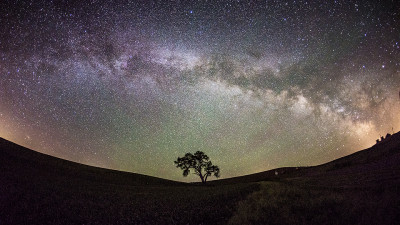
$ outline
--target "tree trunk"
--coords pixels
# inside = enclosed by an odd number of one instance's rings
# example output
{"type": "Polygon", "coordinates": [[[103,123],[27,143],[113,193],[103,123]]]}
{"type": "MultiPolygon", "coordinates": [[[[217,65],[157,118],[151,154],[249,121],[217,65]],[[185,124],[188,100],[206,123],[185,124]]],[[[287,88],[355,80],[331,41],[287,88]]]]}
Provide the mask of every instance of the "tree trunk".
{"type": "Polygon", "coordinates": [[[207,183],[206,182],[204,179],[203,175],[200,173],[199,174],[199,175],[203,184],[207,183]]]}

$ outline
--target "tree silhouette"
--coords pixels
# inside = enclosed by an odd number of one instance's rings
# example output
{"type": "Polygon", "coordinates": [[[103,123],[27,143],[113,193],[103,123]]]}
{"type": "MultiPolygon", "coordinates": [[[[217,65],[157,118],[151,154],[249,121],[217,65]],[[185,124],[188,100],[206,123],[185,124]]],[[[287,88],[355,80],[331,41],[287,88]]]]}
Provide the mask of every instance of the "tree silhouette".
{"type": "Polygon", "coordinates": [[[220,170],[218,166],[214,165],[212,165],[212,163],[209,159],[209,158],[205,153],[201,151],[198,151],[194,154],[190,153],[186,153],[184,157],[178,157],[177,161],[173,161],[175,162],[177,168],[181,168],[183,171],[183,176],[185,176],[189,175],[191,169],[193,169],[195,174],[199,176],[203,184],[205,184],[207,180],[208,177],[213,175],[218,178],[220,175],[220,170]]]}

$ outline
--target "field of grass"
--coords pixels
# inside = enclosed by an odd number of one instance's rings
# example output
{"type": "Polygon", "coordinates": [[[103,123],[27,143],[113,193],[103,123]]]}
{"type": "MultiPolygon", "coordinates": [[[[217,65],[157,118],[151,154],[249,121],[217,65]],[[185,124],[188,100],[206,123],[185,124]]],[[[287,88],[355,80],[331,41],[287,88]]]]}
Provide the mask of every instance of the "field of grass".
{"type": "Polygon", "coordinates": [[[74,180],[38,180],[33,184],[31,179],[8,180],[7,186],[1,186],[0,213],[0,224],[228,224],[392,224],[400,219],[400,186],[379,186],[366,188],[358,187],[330,187],[314,185],[309,185],[303,181],[288,182],[286,180],[211,186],[193,185],[161,186],[135,186],[94,183],[90,181],[74,180]]]}
{"type": "Polygon", "coordinates": [[[240,202],[237,210],[231,219],[229,220],[229,224],[333,224],[392,224],[400,219],[400,191],[398,187],[384,188],[380,187],[364,189],[362,188],[331,188],[302,185],[297,185],[292,183],[272,182],[262,182],[260,190],[253,193],[245,200],[240,202]]]}
{"type": "Polygon", "coordinates": [[[258,188],[258,184],[246,183],[225,186],[188,184],[147,176],[87,166],[59,159],[33,151],[0,138],[0,224],[189,224],[226,224],[236,208],[236,203],[241,200],[258,188]]]}
{"type": "Polygon", "coordinates": [[[4,140],[0,140],[0,224],[296,224],[396,224],[400,219],[400,136],[397,143],[390,142],[320,166],[303,168],[278,168],[279,176],[275,175],[275,170],[246,176],[212,182],[206,185],[182,183],[143,175],[103,169],[70,162],[35,152],[4,140]]]}
{"type": "Polygon", "coordinates": [[[247,183],[239,185],[213,186],[184,185],[178,186],[130,186],[95,183],[78,180],[71,180],[54,182],[49,179],[28,183],[15,180],[8,180],[0,189],[1,194],[0,205],[0,224],[224,224],[228,221],[235,209],[236,203],[258,188],[257,184],[247,183]]]}

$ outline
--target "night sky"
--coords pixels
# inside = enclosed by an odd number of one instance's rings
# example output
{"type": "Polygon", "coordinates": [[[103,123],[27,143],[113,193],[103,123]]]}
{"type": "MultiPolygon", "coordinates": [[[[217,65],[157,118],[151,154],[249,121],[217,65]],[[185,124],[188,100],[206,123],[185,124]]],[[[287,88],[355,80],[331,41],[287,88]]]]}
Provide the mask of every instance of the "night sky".
{"type": "Polygon", "coordinates": [[[400,130],[400,5],[398,1],[339,0],[317,1],[298,0],[286,1],[186,1],[56,1],[46,0],[18,1],[5,1],[0,2],[0,136],[17,143],[47,154],[81,163],[182,181],[198,181],[194,174],[185,179],[172,162],[187,152],[204,151],[221,170],[221,178],[250,174],[278,167],[317,165],[371,146],[379,136],[400,130]]]}

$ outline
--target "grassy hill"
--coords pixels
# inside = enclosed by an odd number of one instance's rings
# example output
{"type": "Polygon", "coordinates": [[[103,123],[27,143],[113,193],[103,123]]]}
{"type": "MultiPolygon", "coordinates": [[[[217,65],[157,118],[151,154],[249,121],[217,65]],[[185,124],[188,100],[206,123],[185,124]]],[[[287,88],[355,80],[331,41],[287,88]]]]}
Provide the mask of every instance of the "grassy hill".
{"type": "Polygon", "coordinates": [[[400,132],[369,148],[318,166],[302,168],[279,168],[272,171],[279,171],[279,176],[269,171],[240,178],[232,178],[230,182],[238,182],[242,178],[258,180],[262,178],[269,181],[260,182],[260,189],[254,192],[243,201],[239,202],[237,210],[228,223],[233,224],[397,224],[400,218],[400,132]]]}
{"type": "Polygon", "coordinates": [[[248,175],[219,180],[211,181],[208,183],[217,184],[232,184],[246,182],[253,182],[281,180],[283,179],[287,180],[302,179],[302,180],[309,179],[326,181],[327,177],[334,176],[333,180],[329,182],[330,186],[334,183],[337,185],[368,185],[381,185],[383,181],[385,184],[389,183],[400,184],[400,173],[396,173],[400,170],[400,132],[392,135],[383,141],[367,149],[359,151],[349,155],[318,166],[302,167],[285,167],[248,175]]]}
{"type": "Polygon", "coordinates": [[[72,179],[89,181],[97,183],[102,183],[124,185],[134,186],[141,185],[178,185],[183,183],[144,175],[119,171],[89,166],[61,159],[37,152],[0,138],[0,169],[5,173],[10,173],[12,177],[19,173],[24,177],[28,177],[38,179],[72,179]]]}
{"type": "Polygon", "coordinates": [[[196,184],[189,184],[143,175],[93,167],[60,159],[28,149],[0,138],[0,224],[228,224],[394,224],[400,220],[400,158],[400,132],[372,147],[319,166],[294,168],[280,168],[255,174],[209,182],[207,186],[196,184]]]}
{"type": "Polygon", "coordinates": [[[231,186],[220,187],[210,186],[205,187],[142,175],[88,166],[60,159],[28,149],[0,138],[0,224],[178,224],[199,223],[225,224],[234,213],[236,202],[244,199],[247,195],[257,189],[258,185],[247,183],[231,186]]]}

